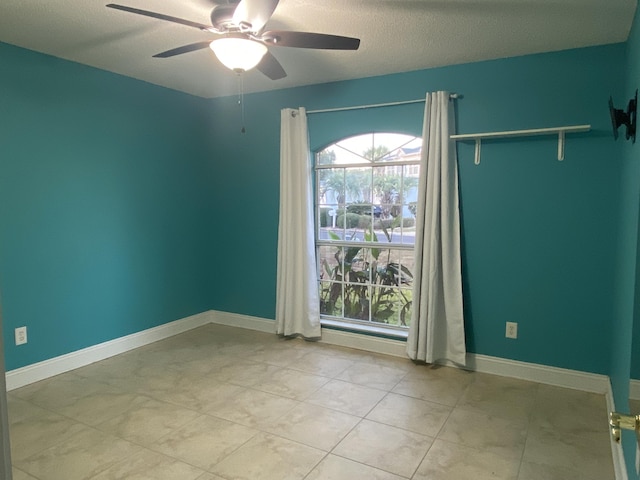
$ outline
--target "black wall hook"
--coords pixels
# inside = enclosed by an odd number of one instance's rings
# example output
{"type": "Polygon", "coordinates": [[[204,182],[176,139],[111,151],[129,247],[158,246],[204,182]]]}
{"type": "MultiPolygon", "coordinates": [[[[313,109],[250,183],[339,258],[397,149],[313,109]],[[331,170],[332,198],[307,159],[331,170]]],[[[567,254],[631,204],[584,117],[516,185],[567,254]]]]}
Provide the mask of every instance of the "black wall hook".
{"type": "Polygon", "coordinates": [[[620,109],[614,108],[612,97],[609,98],[609,108],[613,131],[614,139],[617,140],[618,136],[618,128],[622,125],[626,125],[626,140],[632,139],[632,142],[635,143],[636,133],[637,96],[638,91],[636,90],[635,96],[629,102],[626,112],[620,109]]]}

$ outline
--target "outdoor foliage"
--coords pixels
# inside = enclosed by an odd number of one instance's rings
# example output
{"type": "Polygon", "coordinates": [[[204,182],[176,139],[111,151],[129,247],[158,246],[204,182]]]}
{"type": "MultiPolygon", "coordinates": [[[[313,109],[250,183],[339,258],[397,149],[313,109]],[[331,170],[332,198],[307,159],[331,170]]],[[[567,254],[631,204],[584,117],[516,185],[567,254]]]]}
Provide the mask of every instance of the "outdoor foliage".
{"type": "Polygon", "coordinates": [[[348,213],[344,214],[341,214],[337,216],[336,226],[340,228],[345,228],[349,229],[354,228],[367,228],[371,222],[371,218],[367,216],[362,215],[355,213],[348,213]]]}
{"type": "MultiPolygon", "coordinates": [[[[334,257],[336,263],[332,265],[323,257],[321,268],[320,301],[321,314],[365,321],[370,321],[401,326],[408,326],[411,314],[412,296],[411,287],[413,279],[413,273],[405,266],[391,258],[392,250],[371,246],[370,242],[379,242],[375,231],[369,229],[365,234],[365,242],[355,246],[335,247],[334,257]]],[[[330,239],[340,240],[339,236],[329,231],[330,239]]],[[[390,241],[392,230],[383,229],[385,234],[390,241]]]]}
{"type": "Polygon", "coordinates": [[[415,199],[418,183],[420,145],[416,144],[417,139],[402,134],[368,134],[355,138],[361,140],[353,142],[349,139],[337,143],[317,154],[317,182],[318,240],[320,306],[322,315],[348,320],[407,327],[411,317],[413,272],[413,241],[416,207],[415,199]],[[365,140],[371,147],[355,153],[365,140]],[[387,139],[394,147],[389,149],[379,139],[387,139]]]}

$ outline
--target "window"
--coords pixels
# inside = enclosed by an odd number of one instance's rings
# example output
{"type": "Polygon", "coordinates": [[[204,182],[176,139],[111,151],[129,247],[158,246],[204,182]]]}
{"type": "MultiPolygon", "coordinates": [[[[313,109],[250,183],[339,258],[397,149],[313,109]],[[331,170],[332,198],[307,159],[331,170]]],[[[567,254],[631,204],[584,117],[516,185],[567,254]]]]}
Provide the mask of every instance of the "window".
{"type": "Polygon", "coordinates": [[[344,139],[328,146],[315,155],[316,197],[316,240],[321,317],[341,322],[380,326],[396,329],[407,329],[411,318],[416,206],[421,148],[421,138],[392,133],[372,133],[344,139]]]}

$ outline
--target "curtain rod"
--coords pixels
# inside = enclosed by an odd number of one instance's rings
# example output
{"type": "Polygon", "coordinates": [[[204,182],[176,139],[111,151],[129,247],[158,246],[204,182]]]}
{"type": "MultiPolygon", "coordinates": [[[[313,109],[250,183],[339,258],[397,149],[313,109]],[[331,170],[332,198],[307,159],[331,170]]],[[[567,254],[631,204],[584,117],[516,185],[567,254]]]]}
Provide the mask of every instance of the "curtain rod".
{"type": "MultiPolygon", "coordinates": [[[[386,103],[363,105],[347,107],[341,107],[325,109],[317,110],[312,110],[305,112],[308,114],[324,113],[342,111],[354,110],[363,109],[384,107],[401,105],[417,103],[425,102],[425,98],[412,100],[386,103]]],[[[450,99],[455,99],[462,98],[462,95],[455,93],[449,95],[450,99]]]]}

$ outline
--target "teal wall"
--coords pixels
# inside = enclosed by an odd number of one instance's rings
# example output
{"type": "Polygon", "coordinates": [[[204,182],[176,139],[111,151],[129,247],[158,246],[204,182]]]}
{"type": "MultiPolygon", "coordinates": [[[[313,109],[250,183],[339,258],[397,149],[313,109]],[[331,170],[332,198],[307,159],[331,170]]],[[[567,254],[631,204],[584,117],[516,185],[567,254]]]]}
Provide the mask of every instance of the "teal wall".
{"type": "MultiPolygon", "coordinates": [[[[286,107],[324,108],[415,99],[430,91],[445,89],[465,95],[456,102],[458,132],[477,132],[590,123],[593,129],[587,134],[567,135],[565,162],[557,162],[555,137],[505,140],[484,143],[481,166],[473,166],[473,144],[459,144],[465,305],[468,349],[475,353],[610,375],[617,405],[625,405],[630,373],[640,379],[640,341],[633,353],[629,341],[633,325],[640,323],[640,235],[640,146],[612,140],[607,109],[609,94],[623,107],[640,83],[640,36],[637,16],[628,43],[484,62],[255,94],[245,96],[246,134],[239,133],[242,125],[236,97],[206,100],[0,43],[0,275],[7,370],[14,369],[210,309],[274,318],[279,184],[279,109],[286,107]],[[29,344],[13,346],[13,328],[23,325],[29,327],[29,344]],[[519,340],[504,339],[505,321],[519,322],[519,340]]],[[[386,130],[420,135],[422,104],[381,109],[310,115],[310,143],[315,150],[346,135],[386,130]]],[[[633,477],[633,438],[624,436],[626,459],[633,477]]]]}
{"type": "MultiPolygon", "coordinates": [[[[627,43],[625,97],[626,101],[635,94],[636,89],[640,89],[640,10],[637,10],[631,34],[627,43]]],[[[630,369],[631,377],[640,381],[640,255],[636,255],[634,300],[633,323],[632,328],[625,324],[621,329],[622,334],[627,334],[631,328],[633,340],[631,354],[632,358],[630,369]]],[[[640,203],[640,151],[638,146],[626,144],[623,159],[628,169],[626,173],[630,184],[627,203],[638,210],[638,214],[640,218],[640,211],[638,207],[640,203]]],[[[635,225],[637,229],[635,238],[637,243],[635,251],[640,252],[640,219],[635,218],[635,224],[631,221],[631,225],[635,225]]],[[[640,143],[640,136],[637,142],[640,143]]]]}
{"type": "MultiPolygon", "coordinates": [[[[459,144],[460,185],[463,226],[466,326],[470,352],[598,373],[610,373],[611,318],[614,312],[614,287],[621,174],[620,148],[611,137],[607,105],[609,94],[622,94],[623,44],[485,62],[285,90],[245,96],[247,133],[242,136],[236,98],[223,98],[210,101],[217,118],[212,136],[223,160],[216,165],[220,183],[213,191],[220,205],[235,192],[239,207],[251,213],[248,228],[244,218],[235,218],[235,229],[247,233],[242,237],[220,237],[216,271],[231,273],[214,278],[214,308],[273,319],[275,310],[276,252],[278,215],[279,109],[304,105],[308,110],[422,98],[426,91],[445,89],[465,95],[457,103],[458,132],[476,132],[591,123],[591,133],[567,137],[565,162],[556,161],[557,138],[528,138],[483,144],[481,166],[473,165],[473,145],[459,144]],[[519,339],[515,341],[504,338],[505,321],[519,322],[519,339]]],[[[317,149],[345,135],[374,130],[391,130],[420,135],[423,105],[309,115],[311,148],[317,149]]]]}
{"type": "MultiPolygon", "coordinates": [[[[640,293],[636,291],[635,305],[636,309],[634,312],[634,319],[632,333],[633,339],[632,348],[632,353],[631,370],[630,374],[631,378],[640,381],[640,312],[637,311],[638,306],[640,306],[640,293]]],[[[637,272],[640,271],[640,265],[637,264],[637,272]]],[[[638,250],[640,250],[640,242],[639,240],[638,250]]],[[[636,285],[638,285],[638,281],[636,278],[636,285]]]]}
{"type": "MultiPolygon", "coordinates": [[[[629,377],[640,378],[639,354],[640,344],[640,254],[639,216],[640,212],[640,148],[637,143],[623,142],[621,151],[622,175],[620,219],[620,235],[619,254],[617,262],[616,314],[613,319],[612,366],[610,375],[616,408],[624,413],[628,409],[629,377]],[[635,344],[635,356],[633,352],[631,340],[636,323],[635,336],[639,338],[635,344]]],[[[616,106],[626,110],[628,100],[632,97],[640,86],[640,13],[637,9],[632,29],[626,45],[626,55],[624,63],[624,87],[616,106]]],[[[629,479],[638,479],[635,469],[636,438],[632,431],[623,432],[622,440],[629,479]]]]}
{"type": "Polygon", "coordinates": [[[212,221],[208,202],[211,155],[206,145],[208,111],[201,99],[77,64],[0,43],[0,271],[7,369],[14,369],[208,310],[211,296],[208,289],[210,242],[207,225],[212,221]],[[13,328],[28,325],[28,344],[16,347],[13,341],[13,328]]]}
{"type": "MultiPolygon", "coordinates": [[[[245,96],[246,134],[239,133],[242,125],[236,97],[204,100],[7,45],[0,45],[3,74],[0,79],[0,285],[3,295],[5,348],[9,370],[209,309],[274,318],[279,184],[279,109],[302,106],[312,109],[422,98],[426,91],[446,89],[465,95],[456,103],[459,133],[591,123],[591,133],[567,136],[565,162],[556,161],[556,138],[529,138],[484,143],[482,165],[473,166],[473,145],[459,144],[459,154],[468,350],[476,353],[586,371],[608,374],[613,363],[611,321],[629,302],[616,300],[616,282],[624,278],[616,264],[620,241],[623,169],[620,143],[612,142],[606,105],[609,94],[623,98],[625,46],[621,44],[470,64],[263,93],[245,96]],[[11,345],[14,327],[29,325],[29,344],[19,347],[11,345]],[[519,322],[519,340],[504,339],[505,321],[519,322]]],[[[343,136],[377,129],[421,134],[422,104],[382,109],[312,115],[309,121],[312,148],[317,149],[343,136]]]]}

